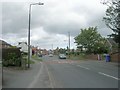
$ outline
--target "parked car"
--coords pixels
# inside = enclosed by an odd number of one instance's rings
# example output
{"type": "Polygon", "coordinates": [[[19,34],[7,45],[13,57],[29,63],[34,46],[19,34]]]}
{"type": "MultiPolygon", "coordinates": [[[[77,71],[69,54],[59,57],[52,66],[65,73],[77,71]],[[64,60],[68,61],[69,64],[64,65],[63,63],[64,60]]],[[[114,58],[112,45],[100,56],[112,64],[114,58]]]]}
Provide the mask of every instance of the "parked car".
{"type": "Polygon", "coordinates": [[[49,54],[49,57],[53,57],[53,54],[49,54]]]}
{"type": "Polygon", "coordinates": [[[64,54],[59,54],[59,59],[66,59],[66,55],[64,54]]]}

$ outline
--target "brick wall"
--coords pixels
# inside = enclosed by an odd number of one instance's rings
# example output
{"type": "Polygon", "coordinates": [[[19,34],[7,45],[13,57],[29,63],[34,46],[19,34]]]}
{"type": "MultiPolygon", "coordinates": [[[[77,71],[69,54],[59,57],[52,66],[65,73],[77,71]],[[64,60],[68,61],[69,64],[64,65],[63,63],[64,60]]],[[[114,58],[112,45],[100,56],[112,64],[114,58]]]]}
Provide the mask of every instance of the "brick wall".
{"type": "MultiPolygon", "coordinates": [[[[111,61],[114,62],[118,62],[119,59],[119,63],[120,62],[119,58],[120,60],[120,54],[117,53],[115,54],[110,55],[111,61]]],[[[99,60],[97,58],[97,54],[93,55],[95,54],[90,54],[92,55],[86,55],[86,59],[95,60],[99,60]]],[[[102,57],[102,60],[105,60],[105,57],[102,57]]]]}
{"type": "Polygon", "coordinates": [[[120,58],[120,54],[118,53],[117,53],[110,55],[111,57],[111,61],[115,62],[119,62],[118,61],[120,58]]]}
{"type": "Polygon", "coordinates": [[[89,54],[91,55],[86,55],[86,59],[97,60],[97,55],[95,54],[89,54]]]}

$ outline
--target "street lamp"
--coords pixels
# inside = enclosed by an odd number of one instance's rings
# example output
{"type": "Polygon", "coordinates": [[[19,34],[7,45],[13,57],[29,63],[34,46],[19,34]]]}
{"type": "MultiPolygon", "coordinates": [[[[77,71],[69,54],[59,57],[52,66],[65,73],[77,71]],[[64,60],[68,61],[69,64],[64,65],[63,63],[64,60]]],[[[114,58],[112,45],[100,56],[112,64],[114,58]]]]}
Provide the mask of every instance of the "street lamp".
{"type": "Polygon", "coordinates": [[[31,16],[31,6],[34,5],[44,5],[44,3],[39,3],[41,2],[37,3],[34,3],[30,4],[29,9],[29,21],[28,34],[28,68],[30,68],[30,28],[31,16]]]}
{"type": "Polygon", "coordinates": [[[69,53],[69,59],[70,57],[70,32],[68,32],[68,39],[69,37],[68,41],[69,45],[69,50],[68,48],[69,52],[68,55],[69,53]]]}

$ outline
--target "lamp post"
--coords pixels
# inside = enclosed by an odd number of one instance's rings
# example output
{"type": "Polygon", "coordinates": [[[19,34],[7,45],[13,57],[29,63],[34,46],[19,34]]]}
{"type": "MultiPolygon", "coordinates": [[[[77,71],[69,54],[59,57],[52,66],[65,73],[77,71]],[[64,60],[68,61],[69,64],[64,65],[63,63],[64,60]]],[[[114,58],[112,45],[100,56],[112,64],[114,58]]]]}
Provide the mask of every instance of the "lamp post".
{"type": "Polygon", "coordinates": [[[28,68],[30,68],[30,28],[31,16],[31,6],[34,5],[44,5],[44,3],[39,3],[41,2],[37,3],[34,3],[30,4],[29,9],[29,20],[28,33],[28,68]]]}
{"type": "Polygon", "coordinates": [[[68,37],[69,49],[68,48],[69,52],[68,55],[69,53],[69,59],[70,57],[70,32],[68,32],[68,37]]]}

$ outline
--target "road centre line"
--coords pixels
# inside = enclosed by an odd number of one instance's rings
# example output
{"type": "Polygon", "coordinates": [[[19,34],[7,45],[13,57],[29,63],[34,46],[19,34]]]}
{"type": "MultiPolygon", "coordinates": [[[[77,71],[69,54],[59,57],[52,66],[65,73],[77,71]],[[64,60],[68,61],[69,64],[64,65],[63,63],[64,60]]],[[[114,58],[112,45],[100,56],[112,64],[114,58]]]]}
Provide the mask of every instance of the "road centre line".
{"type": "Polygon", "coordinates": [[[99,74],[109,77],[113,78],[117,80],[120,80],[119,78],[113,76],[100,72],[98,72],[99,74]]]}
{"type": "Polygon", "coordinates": [[[79,65],[76,66],[89,70],[89,68],[79,65]]]}

